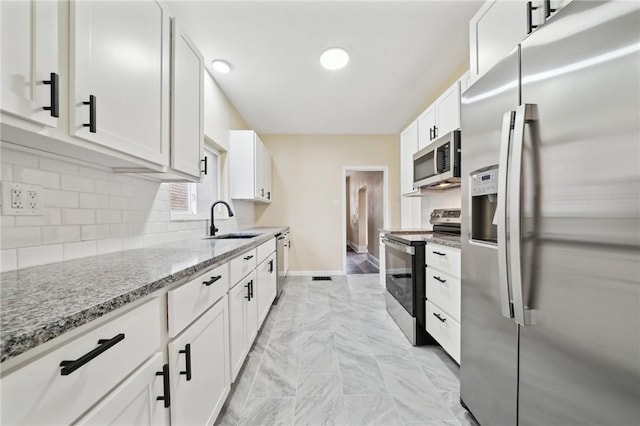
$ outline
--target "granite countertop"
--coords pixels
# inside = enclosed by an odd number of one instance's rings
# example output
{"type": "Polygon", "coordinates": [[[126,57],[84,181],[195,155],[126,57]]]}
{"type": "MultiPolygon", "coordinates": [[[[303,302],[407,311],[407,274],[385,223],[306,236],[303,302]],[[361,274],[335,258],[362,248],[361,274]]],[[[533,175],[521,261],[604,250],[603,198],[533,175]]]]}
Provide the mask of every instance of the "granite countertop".
{"type": "Polygon", "coordinates": [[[238,232],[262,232],[260,236],[249,239],[214,240],[210,239],[193,239],[177,241],[151,247],[131,250],[5,272],[0,275],[0,363],[7,360],[121,307],[167,286],[191,276],[208,267],[223,263],[239,254],[263,243],[289,227],[243,229],[238,232]]]}
{"type": "Polygon", "coordinates": [[[460,236],[458,235],[445,234],[423,229],[408,229],[392,228],[390,229],[380,229],[379,232],[383,234],[387,233],[392,234],[406,234],[411,235],[414,239],[418,238],[423,240],[427,243],[438,244],[454,248],[461,249],[461,243],[460,236]]]}

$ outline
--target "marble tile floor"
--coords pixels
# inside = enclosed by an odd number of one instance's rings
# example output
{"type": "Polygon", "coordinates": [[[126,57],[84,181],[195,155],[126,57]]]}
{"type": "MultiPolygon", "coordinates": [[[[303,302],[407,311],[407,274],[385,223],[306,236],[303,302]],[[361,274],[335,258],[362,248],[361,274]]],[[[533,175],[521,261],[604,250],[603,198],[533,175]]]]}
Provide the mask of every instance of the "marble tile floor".
{"type": "Polygon", "coordinates": [[[358,275],[334,276],[332,281],[311,281],[311,277],[288,277],[279,304],[272,308],[216,421],[216,425],[386,425],[459,426],[478,425],[459,403],[458,365],[439,347],[431,346],[412,347],[385,310],[384,293],[376,274],[358,275]]]}
{"type": "Polygon", "coordinates": [[[347,249],[347,253],[346,262],[347,260],[346,271],[347,275],[356,274],[377,274],[379,270],[376,266],[367,260],[367,253],[357,253],[350,249],[347,249]]]}

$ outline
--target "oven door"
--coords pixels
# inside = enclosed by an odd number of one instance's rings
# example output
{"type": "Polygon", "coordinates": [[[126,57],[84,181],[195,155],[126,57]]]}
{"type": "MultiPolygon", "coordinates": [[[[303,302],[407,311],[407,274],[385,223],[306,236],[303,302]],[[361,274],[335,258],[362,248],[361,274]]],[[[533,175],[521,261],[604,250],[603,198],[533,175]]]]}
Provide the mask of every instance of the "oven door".
{"type": "Polygon", "coordinates": [[[386,277],[385,281],[387,290],[403,307],[411,316],[415,317],[414,306],[414,284],[413,257],[415,254],[415,248],[409,245],[405,245],[388,239],[384,239],[385,251],[385,270],[386,277]]]}

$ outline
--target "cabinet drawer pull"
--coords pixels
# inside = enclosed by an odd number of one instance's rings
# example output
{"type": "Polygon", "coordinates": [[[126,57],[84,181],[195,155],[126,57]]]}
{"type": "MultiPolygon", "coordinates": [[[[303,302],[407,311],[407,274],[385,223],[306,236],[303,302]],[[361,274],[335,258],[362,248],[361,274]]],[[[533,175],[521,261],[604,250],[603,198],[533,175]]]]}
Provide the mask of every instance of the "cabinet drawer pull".
{"type": "Polygon", "coordinates": [[[207,176],[208,170],[208,157],[205,156],[204,158],[200,160],[203,164],[204,162],[204,167],[202,171],[200,172],[207,176]]]}
{"type": "Polygon", "coordinates": [[[548,18],[550,17],[551,13],[556,11],[556,9],[555,8],[551,8],[551,0],[545,0],[544,5],[545,13],[545,17],[548,18]]]}
{"type": "Polygon", "coordinates": [[[184,371],[180,371],[179,375],[186,375],[186,381],[190,381],[192,377],[191,355],[191,353],[190,344],[186,344],[184,350],[179,350],[180,355],[181,354],[185,354],[185,364],[186,370],[184,371]]]}
{"type": "Polygon", "coordinates": [[[245,260],[249,260],[253,258],[254,256],[252,255],[250,255],[243,258],[245,260]]]}
{"type": "Polygon", "coordinates": [[[248,283],[244,286],[247,290],[247,296],[246,294],[245,299],[247,299],[249,301],[251,300],[251,296],[250,283],[248,283]]]}
{"type": "Polygon", "coordinates": [[[447,281],[437,276],[433,276],[433,278],[441,283],[445,284],[446,282],[447,281]]]}
{"type": "Polygon", "coordinates": [[[98,342],[99,346],[79,358],[75,360],[64,360],[60,362],[61,370],[61,375],[65,376],[70,374],[104,352],[126,338],[123,332],[110,339],[99,339],[98,342]]]}
{"type": "Polygon", "coordinates": [[[50,85],[50,100],[51,104],[47,108],[47,106],[43,107],[44,110],[50,111],[51,117],[59,118],[59,75],[56,73],[50,73],[50,79],[43,81],[43,84],[50,85]]]}
{"type": "Polygon", "coordinates": [[[89,105],[90,112],[90,118],[89,123],[84,123],[82,127],[89,127],[89,131],[92,133],[96,133],[96,96],[90,95],[89,101],[84,101],[82,105],[89,105]]]}
{"type": "Polygon", "coordinates": [[[447,254],[445,253],[439,252],[437,251],[433,251],[434,254],[441,256],[445,256],[447,254]]]}
{"type": "Polygon", "coordinates": [[[438,134],[437,132],[438,128],[438,127],[434,125],[434,130],[433,135],[434,139],[437,138],[438,134]]]}
{"type": "Polygon", "coordinates": [[[251,280],[248,285],[249,285],[250,299],[248,300],[252,300],[254,298],[253,289],[253,280],[251,280]]]}
{"type": "Polygon", "coordinates": [[[261,196],[264,197],[264,188],[262,188],[261,191],[261,196]]]}
{"type": "Polygon", "coordinates": [[[170,397],[169,366],[168,364],[164,364],[161,372],[155,372],[156,376],[163,376],[163,386],[164,394],[161,396],[159,396],[155,399],[159,401],[164,401],[164,408],[170,408],[170,397]]]}
{"type": "Polygon", "coordinates": [[[269,199],[270,201],[271,197],[271,193],[269,190],[267,193],[267,199],[269,199]]]}
{"type": "Polygon", "coordinates": [[[274,268],[273,267],[273,260],[270,260],[269,263],[269,268],[268,272],[271,273],[273,273],[274,268]]]}
{"type": "Polygon", "coordinates": [[[538,27],[538,25],[533,25],[532,22],[532,12],[537,9],[539,8],[533,6],[531,1],[527,2],[527,34],[530,34],[533,30],[534,29],[538,27]]]}
{"type": "Polygon", "coordinates": [[[220,275],[216,276],[209,277],[212,278],[208,281],[203,281],[203,283],[205,286],[209,286],[214,283],[221,279],[223,277],[220,275]]]}
{"type": "Polygon", "coordinates": [[[446,318],[443,318],[440,314],[436,313],[433,313],[433,315],[443,323],[446,321],[446,318]]]}

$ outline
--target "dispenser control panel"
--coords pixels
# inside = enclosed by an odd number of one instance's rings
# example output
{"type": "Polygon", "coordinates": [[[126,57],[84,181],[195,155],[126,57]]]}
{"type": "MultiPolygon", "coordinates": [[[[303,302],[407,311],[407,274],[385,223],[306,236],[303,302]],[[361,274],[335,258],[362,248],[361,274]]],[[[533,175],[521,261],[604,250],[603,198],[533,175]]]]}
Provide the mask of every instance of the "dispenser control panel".
{"type": "Polygon", "coordinates": [[[478,172],[471,175],[471,196],[477,196],[493,194],[497,194],[498,190],[498,167],[492,169],[481,172],[478,172]]]}

